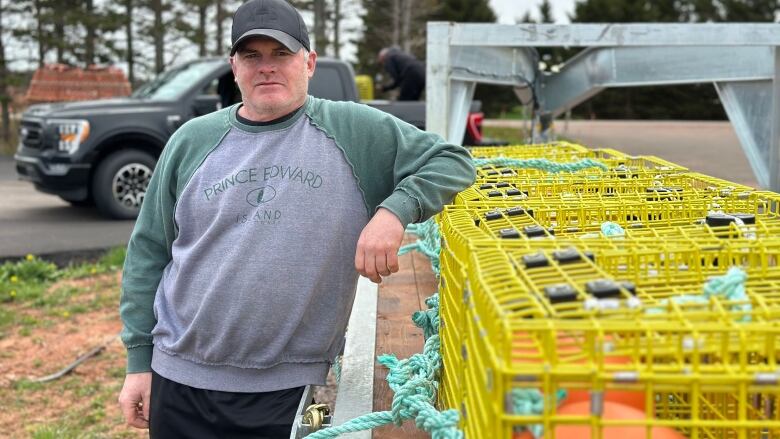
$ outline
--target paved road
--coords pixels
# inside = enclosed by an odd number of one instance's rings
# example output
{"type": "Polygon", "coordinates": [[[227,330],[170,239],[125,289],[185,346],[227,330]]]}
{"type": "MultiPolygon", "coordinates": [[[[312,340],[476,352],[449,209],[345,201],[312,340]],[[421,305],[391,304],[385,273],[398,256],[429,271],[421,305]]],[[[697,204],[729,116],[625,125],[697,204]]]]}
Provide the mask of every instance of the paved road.
{"type": "Polygon", "coordinates": [[[55,196],[43,194],[35,190],[31,183],[17,180],[13,162],[9,157],[0,156],[0,186],[3,190],[0,196],[0,258],[23,256],[27,254],[46,255],[76,251],[86,255],[95,250],[126,244],[133,227],[133,221],[108,221],[102,218],[94,208],[75,208],[55,196]]]}
{"type": "MultiPolygon", "coordinates": [[[[0,200],[0,259],[22,256],[28,253],[48,255],[76,251],[87,252],[127,243],[133,225],[132,221],[109,221],[104,219],[92,208],[74,208],[54,196],[42,194],[34,190],[31,184],[17,180],[12,159],[0,156],[0,186],[3,190],[0,200]]],[[[634,154],[656,155],[703,173],[754,186],[756,182],[730,125],[723,122],[572,121],[565,133],[563,122],[558,122],[559,135],[578,140],[591,147],[610,147],[634,154]]],[[[499,122],[506,125],[507,121],[486,121],[486,125],[499,122]]]]}
{"type": "MultiPolygon", "coordinates": [[[[755,187],[757,183],[732,127],[729,122],[647,121],[570,121],[567,131],[565,122],[557,121],[555,127],[558,135],[578,141],[589,147],[610,147],[633,155],[654,155],[689,168],[694,171],[755,187]]],[[[521,121],[485,121],[485,125],[522,127],[521,121]]]]}

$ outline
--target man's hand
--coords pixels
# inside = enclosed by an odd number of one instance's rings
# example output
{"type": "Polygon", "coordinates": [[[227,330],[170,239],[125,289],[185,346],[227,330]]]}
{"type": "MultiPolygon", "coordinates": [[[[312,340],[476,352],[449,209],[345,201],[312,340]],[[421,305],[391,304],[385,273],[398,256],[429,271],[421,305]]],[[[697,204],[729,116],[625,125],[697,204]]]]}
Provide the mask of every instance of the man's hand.
{"type": "Polygon", "coordinates": [[[123,387],[120,393],[118,401],[126,422],[130,426],[141,429],[145,429],[149,428],[149,411],[151,387],[152,375],[151,371],[150,372],[140,373],[127,374],[123,387]]]}
{"type": "Polygon", "coordinates": [[[374,216],[362,231],[357,244],[355,259],[355,267],[358,272],[375,283],[381,283],[381,276],[387,276],[398,271],[399,267],[397,254],[404,235],[404,227],[396,215],[384,208],[379,208],[374,216]]]}

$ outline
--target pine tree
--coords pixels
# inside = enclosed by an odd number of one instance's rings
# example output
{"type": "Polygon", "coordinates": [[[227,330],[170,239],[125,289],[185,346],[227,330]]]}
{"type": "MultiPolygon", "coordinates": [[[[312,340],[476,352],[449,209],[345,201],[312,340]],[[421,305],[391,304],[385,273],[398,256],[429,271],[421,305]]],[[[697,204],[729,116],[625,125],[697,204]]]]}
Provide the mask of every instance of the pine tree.
{"type": "Polygon", "coordinates": [[[540,20],[541,23],[553,23],[554,21],[552,7],[549,0],[543,0],[539,6],[540,20]]]}
{"type": "Polygon", "coordinates": [[[3,17],[7,15],[6,8],[7,4],[0,0],[0,115],[2,126],[2,131],[0,134],[4,142],[8,142],[11,136],[10,117],[9,105],[10,101],[8,82],[9,74],[6,62],[5,43],[4,45],[6,30],[4,26],[3,17]]]}
{"type": "Polygon", "coordinates": [[[382,48],[393,46],[399,46],[421,60],[425,58],[425,41],[426,22],[431,20],[432,12],[438,5],[439,0],[363,0],[362,5],[365,12],[363,16],[362,36],[356,41],[358,48],[358,55],[357,72],[374,75],[382,70],[377,64],[376,56],[382,48]]]}
{"type": "Polygon", "coordinates": [[[373,77],[382,70],[377,64],[376,59],[377,55],[381,49],[392,45],[392,17],[390,16],[393,5],[393,0],[363,0],[362,5],[365,13],[362,17],[363,25],[363,32],[361,38],[355,42],[357,43],[357,61],[356,72],[363,74],[369,74],[373,77]]]}
{"type": "MultiPolygon", "coordinates": [[[[726,116],[718,101],[717,94],[710,84],[694,84],[696,85],[609,89],[605,90],[574,109],[573,114],[583,117],[612,118],[621,119],[636,118],[667,119],[721,119],[726,116]]],[[[587,0],[576,4],[574,14],[570,17],[573,22],[594,22],[605,23],[628,22],[684,22],[704,20],[720,20],[720,12],[728,1],[710,0],[587,0]]],[[[734,3],[745,3],[745,0],[733,0],[734,3]]],[[[724,12],[728,15],[730,9],[726,8],[724,12]]]]}
{"type": "Polygon", "coordinates": [[[210,11],[215,2],[212,0],[180,0],[178,11],[174,25],[182,37],[196,45],[198,49],[198,57],[205,57],[208,53],[207,46],[209,35],[207,23],[210,11]]]}
{"type": "Polygon", "coordinates": [[[495,22],[497,17],[489,4],[489,0],[439,0],[439,1],[434,13],[430,16],[432,20],[461,22],[465,23],[470,22],[479,22],[490,23],[495,22]]]}

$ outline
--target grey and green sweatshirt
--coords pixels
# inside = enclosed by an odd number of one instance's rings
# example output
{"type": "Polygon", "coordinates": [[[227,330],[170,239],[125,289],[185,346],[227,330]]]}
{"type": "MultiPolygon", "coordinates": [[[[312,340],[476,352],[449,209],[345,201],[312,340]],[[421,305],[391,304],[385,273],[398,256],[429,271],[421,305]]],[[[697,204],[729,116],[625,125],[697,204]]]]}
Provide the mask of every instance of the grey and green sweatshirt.
{"type": "Polygon", "coordinates": [[[358,236],[378,207],[389,209],[405,224],[427,220],[474,180],[474,170],[467,151],[371,107],[349,102],[333,102],[310,97],[292,118],[274,125],[248,126],[236,120],[238,105],[189,121],[171,137],[158,162],[129,243],[123,276],[120,314],[124,325],[122,336],[128,352],[128,374],[153,370],[168,379],[194,387],[233,392],[263,392],[311,384],[324,384],[329,365],[341,350],[358,276],[353,263],[358,236]]]}

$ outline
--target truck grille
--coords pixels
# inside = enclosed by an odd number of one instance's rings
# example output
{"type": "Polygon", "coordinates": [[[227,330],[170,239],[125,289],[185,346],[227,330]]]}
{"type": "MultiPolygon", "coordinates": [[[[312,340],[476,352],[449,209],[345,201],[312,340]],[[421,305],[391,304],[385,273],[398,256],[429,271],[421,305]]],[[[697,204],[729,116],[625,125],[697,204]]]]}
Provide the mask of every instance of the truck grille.
{"type": "Polygon", "coordinates": [[[19,136],[21,141],[26,147],[38,149],[42,148],[42,137],[43,131],[42,124],[38,122],[26,120],[22,120],[21,123],[19,136]]]}

